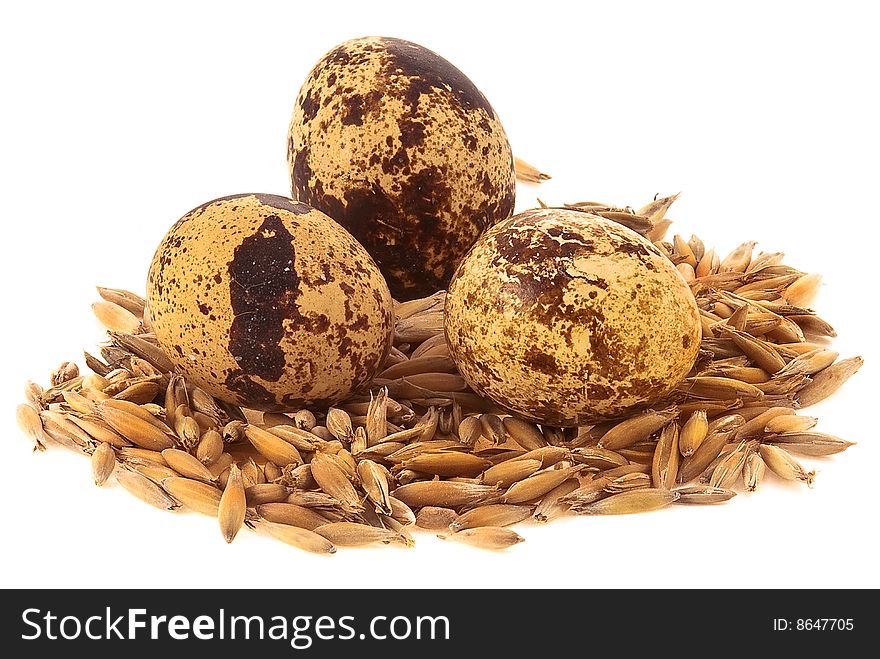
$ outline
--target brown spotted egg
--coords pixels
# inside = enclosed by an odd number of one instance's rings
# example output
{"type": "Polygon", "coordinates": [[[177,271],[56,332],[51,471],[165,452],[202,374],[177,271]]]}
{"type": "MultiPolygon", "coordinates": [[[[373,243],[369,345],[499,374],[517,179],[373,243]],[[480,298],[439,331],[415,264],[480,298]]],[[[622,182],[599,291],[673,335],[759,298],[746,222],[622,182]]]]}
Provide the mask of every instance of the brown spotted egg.
{"type": "Polygon", "coordinates": [[[446,296],[445,331],[450,351],[463,377],[477,391],[525,418],[555,426],[572,427],[619,415],[649,405],[671,392],[693,366],[701,341],[700,315],[691,291],[671,262],[646,239],[617,223],[580,212],[555,209],[529,210],[493,227],[477,243],[456,271],[446,296]]]}
{"type": "Polygon", "coordinates": [[[376,260],[397,300],[405,300],[428,295],[446,287],[457,264],[485,229],[513,213],[515,188],[513,156],[504,129],[485,96],[461,71],[437,54],[417,44],[394,38],[371,37],[349,40],[330,51],[312,68],[297,97],[289,129],[288,158],[293,197],[327,213],[350,231],[376,260]]]}
{"type": "Polygon", "coordinates": [[[295,410],[307,405],[327,406],[344,398],[371,380],[390,349],[394,311],[388,288],[373,259],[351,235],[323,213],[294,200],[267,194],[242,194],[213,200],[187,213],[169,231],[157,249],[150,268],[147,287],[150,321],[159,343],[184,376],[213,395],[234,404],[265,410],[295,410]]]}

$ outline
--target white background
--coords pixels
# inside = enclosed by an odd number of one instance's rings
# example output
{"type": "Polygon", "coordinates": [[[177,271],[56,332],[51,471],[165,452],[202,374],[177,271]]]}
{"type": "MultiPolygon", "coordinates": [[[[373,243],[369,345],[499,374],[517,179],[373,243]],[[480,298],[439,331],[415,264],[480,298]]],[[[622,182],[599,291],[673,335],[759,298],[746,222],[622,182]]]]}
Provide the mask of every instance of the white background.
{"type": "Polygon", "coordinates": [[[735,4],[606,2],[372,3],[5,3],[0,11],[0,199],[3,360],[0,586],[490,587],[878,587],[877,534],[877,317],[878,132],[877,65],[880,60],[871,3],[741,2],[735,4]],[[247,532],[227,547],[213,520],[194,514],[168,514],[139,503],[115,486],[95,488],[86,459],[57,448],[36,455],[14,425],[13,412],[26,378],[45,382],[55,364],[99,343],[102,331],[89,312],[96,284],[143,291],[147,265],[160,238],[178,217],[204,200],[239,192],[287,193],[286,130],[293,101],[304,76],[321,55],[342,40],[372,33],[420,42],[452,61],[478,85],[501,116],[515,152],[555,176],[547,185],[519,188],[517,209],[532,207],[536,196],[553,203],[591,199],[639,207],[657,193],[684,192],[670,213],[674,232],[698,235],[724,252],[751,238],[765,251],[785,251],[791,264],[826,277],[816,307],[841,333],[835,344],[843,356],[863,354],[868,363],[836,397],[809,411],[821,417],[820,429],[859,443],[831,460],[804,459],[819,470],[814,490],[773,481],[720,507],[676,507],[648,515],[573,519],[519,529],[528,541],[504,553],[489,553],[419,535],[416,549],[344,549],[332,558],[317,557],[247,532]]]}

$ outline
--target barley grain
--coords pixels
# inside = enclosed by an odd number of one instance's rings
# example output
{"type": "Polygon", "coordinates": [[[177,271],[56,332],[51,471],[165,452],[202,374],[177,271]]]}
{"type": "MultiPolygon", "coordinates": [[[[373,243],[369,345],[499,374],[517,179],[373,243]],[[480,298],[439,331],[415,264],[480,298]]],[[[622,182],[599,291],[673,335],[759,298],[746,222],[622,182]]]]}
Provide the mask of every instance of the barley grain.
{"type": "Polygon", "coordinates": [[[854,443],[825,433],[800,431],[793,431],[777,434],[766,438],[764,441],[777,445],[787,451],[804,455],[818,457],[827,456],[839,453],[854,445],[854,443]]]}
{"type": "Polygon", "coordinates": [[[694,504],[701,505],[721,503],[727,501],[736,496],[736,492],[732,490],[713,486],[687,486],[685,487],[676,488],[673,492],[677,493],[678,497],[674,503],[681,504],[694,504]]]}
{"type": "Polygon", "coordinates": [[[583,469],[583,464],[559,469],[548,469],[534,474],[525,479],[514,484],[506,491],[503,497],[503,503],[514,504],[535,500],[545,495],[566,480],[574,476],[583,469]]]}
{"type": "Polygon", "coordinates": [[[578,489],[580,486],[579,480],[573,478],[563,482],[543,496],[534,511],[533,518],[536,522],[545,523],[563,514],[568,511],[569,506],[561,501],[562,498],[578,489]]]}
{"type": "Polygon", "coordinates": [[[437,536],[444,540],[450,540],[483,549],[492,550],[502,550],[524,541],[520,535],[509,529],[489,526],[470,528],[451,534],[437,536]]]}
{"type": "Polygon", "coordinates": [[[393,496],[412,508],[419,508],[423,506],[434,506],[452,508],[484,502],[499,496],[499,489],[493,486],[449,481],[417,481],[398,487],[392,492],[393,496]]]}
{"type": "Polygon", "coordinates": [[[612,478],[604,488],[607,493],[615,493],[650,488],[652,485],[652,475],[641,472],[629,472],[612,478]]]}
{"type": "Polygon", "coordinates": [[[224,443],[222,437],[218,431],[214,430],[207,430],[201,437],[196,447],[195,457],[205,465],[210,465],[216,461],[223,452],[224,448],[224,443]]]}
{"type": "Polygon", "coordinates": [[[572,449],[570,454],[573,461],[586,466],[601,470],[608,469],[629,464],[629,460],[619,453],[604,448],[596,447],[584,447],[572,449]]]}
{"type": "Polygon", "coordinates": [[[164,480],[169,478],[182,476],[178,472],[164,465],[151,462],[124,461],[125,466],[144,476],[154,482],[161,485],[164,480]]]}
{"type": "Polygon", "coordinates": [[[275,539],[308,552],[326,555],[336,554],[336,546],[330,541],[311,530],[294,526],[263,522],[258,524],[258,528],[264,530],[275,539]]]}
{"type": "Polygon", "coordinates": [[[222,492],[214,486],[203,482],[181,477],[169,477],[161,481],[162,487],[184,506],[196,512],[210,516],[216,517],[218,513],[222,492]]]}
{"type": "Polygon", "coordinates": [[[653,456],[650,481],[654,488],[665,489],[671,489],[675,484],[678,472],[680,460],[679,438],[680,433],[678,424],[674,421],[666,426],[660,434],[653,456]]]}
{"type": "Polygon", "coordinates": [[[102,441],[96,448],[91,457],[91,464],[94,481],[97,486],[103,485],[108,479],[114,470],[116,463],[116,459],[115,454],[110,444],[102,441]]]}
{"type": "Polygon", "coordinates": [[[674,490],[656,489],[651,488],[622,492],[588,504],[574,504],[570,510],[579,514],[602,515],[630,514],[653,511],[665,507],[679,499],[680,494],[674,490]]]}
{"type": "Polygon", "coordinates": [[[348,413],[338,408],[330,408],[327,413],[326,422],[326,426],[331,435],[343,442],[351,442],[354,431],[351,418],[348,413]]]}
{"type": "Polygon", "coordinates": [[[616,450],[628,447],[645,439],[664,426],[678,415],[678,411],[675,407],[659,412],[647,412],[622,421],[609,430],[599,441],[599,447],[611,450],[616,450]]]}
{"type": "Polygon", "coordinates": [[[286,502],[290,490],[284,485],[280,483],[258,483],[245,488],[245,494],[247,506],[252,508],[262,504],[286,502]]]}
{"type": "Polygon", "coordinates": [[[762,458],[770,470],[778,476],[786,480],[793,480],[803,482],[811,487],[815,476],[815,471],[807,471],[783,449],[774,445],[762,444],[759,449],[762,458]]]}
{"type": "Polygon", "coordinates": [[[710,432],[697,450],[690,456],[683,459],[679,466],[678,483],[687,483],[700,475],[721,452],[727,442],[732,436],[733,430],[724,431],[716,430],[710,432]]]}
{"type": "Polygon", "coordinates": [[[134,315],[139,317],[143,317],[146,305],[145,299],[129,291],[121,289],[108,288],[100,286],[96,288],[99,295],[106,301],[117,305],[124,308],[134,315]]]}
{"type": "Polygon", "coordinates": [[[357,466],[357,473],[362,488],[371,502],[375,505],[376,512],[388,515],[392,515],[389,486],[387,472],[375,462],[366,459],[360,461],[357,466]]]}
{"type": "Polygon", "coordinates": [[[34,442],[33,451],[45,451],[46,437],[40,415],[31,405],[23,404],[19,404],[16,408],[16,419],[20,429],[34,442]]]}
{"type": "Polygon", "coordinates": [[[482,433],[482,425],[479,416],[471,416],[463,419],[459,425],[458,430],[458,435],[461,443],[467,446],[473,446],[482,433]]]}
{"type": "Polygon", "coordinates": [[[698,410],[693,412],[682,427],[679,437],[679,449],[683,457],[689,457],[694,453],[706,437],[708,432],[708,425],[707,414],[705,410],[698,410]]]}
{"type": "Polygon", "coordinates": [[[487,485],[493,485],[502,488],[507,488],[518,482],[523,480],[544,467],[540,460],[508,460],[492,466],[485,471],[482,476],[482,482],[487,485]]]}
{"type": "Polygon", "coordinates": [[[281,467],[291,464],[303,464],[303,459],[296,447],[270,432],[249,423],[244,429],[245,436],[258,452],[266,458],[281,467]]]}
{"type": "Polygon", "coordinates": [[[100,323],[106,328],[115,332],[122,332],[126,334],[136,334],[140,331],[141,325],[141,318],[136,316],[128,310],[112,302],[102,301],[102,302],[92,302],[92,310],[100,323]]]}
{"type": "Polygon", "coordinates": [[[839,361],[815,374],[811,382],[798,392],[796,398],[801,407],[807,407],[821,401],[835,393],[846,381],[860,369],[864,362],[863,357],[853,357],[839,361]]]}
{"type": "Polygon", "coordinates": [[[475,507],[460,515],[448,526],[454,533],[466,529],[481,527],[505,527],[523,521],[531,516],[533,508],[529,506],[502,504],[491,504],[475,507]]]}
{"type": "Polygon", "coordinates": [[[387,544],[396,544],[408,546],[407,540],[399,534],[391,530],[369,526],[352,522],[332,522],[318,527],[313,531],[338,546],[362,546],[376,543],[387,544]]]}
{"type": "Polygon", "coordinates": [[[180,507],[180,503],[170,495],[160,486],[139,473],[123,468],[116,470],[116,481],[132,495],[153,506],[165,510],[175,510],[180,507]]]}
{"type": "Polygon", "coordinates": [[[765,462],[758,451],[752,451],[747,455],[743,468],[743,481],[746,492],[754,492],[757,488],[764,475],[766,467],[765,462]]]}
{"type": "Polygon", "coordinates": [[[256,512],[262,518],[270,522],[288,525],[313,530],[327,523],[328,519],[323,516],[315,509],[302,506],[288,502],[269,502],[256,505],[256,512]]]}
{"type": "Polygon", "coordinates": [[[230,474],[219,503],[218,514],[218,520],[222,534],[227,543],[231,543],[244,523],[247,505],[245,491],[241,472],[237,465],[233,464],[230,468],[230,474]]]}
{"type": "Polygon", "coordinates": [[[331,496],[350,509],[362,510],[361,498],[340,466],[324,453],[317,452],[310,463],[312,476],[324,492],[331,496]]]}
{"type": "Polygon", "coordinates": [[[749,446],[746,441],[741,441],[739,445],[722,459],[712,471],[709,482],[709,486],[722,489],[730,489],[736,482],[742,473],[747,456],[754,450],[754,446],[749,446]]]}
{"type": "Polygon", "coordinates": [[[177,449],[166,449],[161,452],[166,464],[183,476],[189,478],[206,482],[213,480],[213,476],[210,470],[194,456],[184,451],[177,449]]]}
{"type": "Polygon", "coordinates": [[[454,451],[440,451],[423,453],[401,463],[402,468],[425,473],[447,477],[467,476],[474,477],[493,465],[489,461],[469,453],[454,451]]]}

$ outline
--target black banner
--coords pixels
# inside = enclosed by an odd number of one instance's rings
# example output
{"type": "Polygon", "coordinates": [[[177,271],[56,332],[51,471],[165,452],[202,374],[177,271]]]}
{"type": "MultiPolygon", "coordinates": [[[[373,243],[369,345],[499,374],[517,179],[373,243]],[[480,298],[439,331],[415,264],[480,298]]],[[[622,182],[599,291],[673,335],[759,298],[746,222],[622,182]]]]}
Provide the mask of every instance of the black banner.
{"type": "Polygon", "coordinates": [[[779,647],[792,657],[795,652],[844,651],[878,637],[875,609],[869,605],[873,592],[832,590],[677,590],[193,590],[5,590],[2,607],[2,647],[20,650],[9,657],[31,650],[52,653],[82,650],[91,657],[120,656],[118,652],[141,647],[162,652],[163,659],[223,647],[256,649],[261,657],[331,656],[362,649],[387,657],[460,652],[462,658],[484,653],[514,657],[569,650],[586,651],[604,647],[632,656],[637,652],[694,653],[719,656],[739,649],[743,655],[779,647]]]}

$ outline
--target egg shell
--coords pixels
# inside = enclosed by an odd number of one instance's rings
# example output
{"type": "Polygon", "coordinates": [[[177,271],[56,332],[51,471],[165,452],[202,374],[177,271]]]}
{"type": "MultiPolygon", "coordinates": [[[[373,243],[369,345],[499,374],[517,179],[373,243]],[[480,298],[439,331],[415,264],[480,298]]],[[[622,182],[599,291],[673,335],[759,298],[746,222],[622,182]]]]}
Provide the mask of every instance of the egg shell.
{"type": "Polygon", "coordinates": [[[577,211],[538,209],[519,214],[489,230],[461,263],[449,287],[445,309],[445,332],[450,352],[461,373],[472,388],[522,417],[554,426],[571,427],[613,417],[654,402],[668,394],[691,369],[700,347],[701,329],[698,308],[690,290],[671,262],[646,239],[617,223],[577,211]]]}
{"type": "Polygon", "coordinates": [[[515,175],[511,147],[497,115],[483,94],[460,70],[427,48],[396,38],[368,37],[347,41],[327,53],[310,72],[296,100],[289,128],[288,157],[293,197],[325,212],[349,230],[376,260],[397,300],[426,296],[446,287],[458,262],[486,228],[512,215],[515,196],[515,175]]]}
{"type": "Polygon", "coordinates": [[[232,403],[262,410],[297,410],[307,405],[326,406],[339,401],[372,379],[390,349],[393,324],[393,304],[387,287],[374,261],[349,233],[323,213],[293,200],[269,194],[243,194],[215,199],[187,213],[169,231],[157,249],[150,268],[147,285],[150,320],[157,339],[180,373],[213,395],[232,403]]]}

